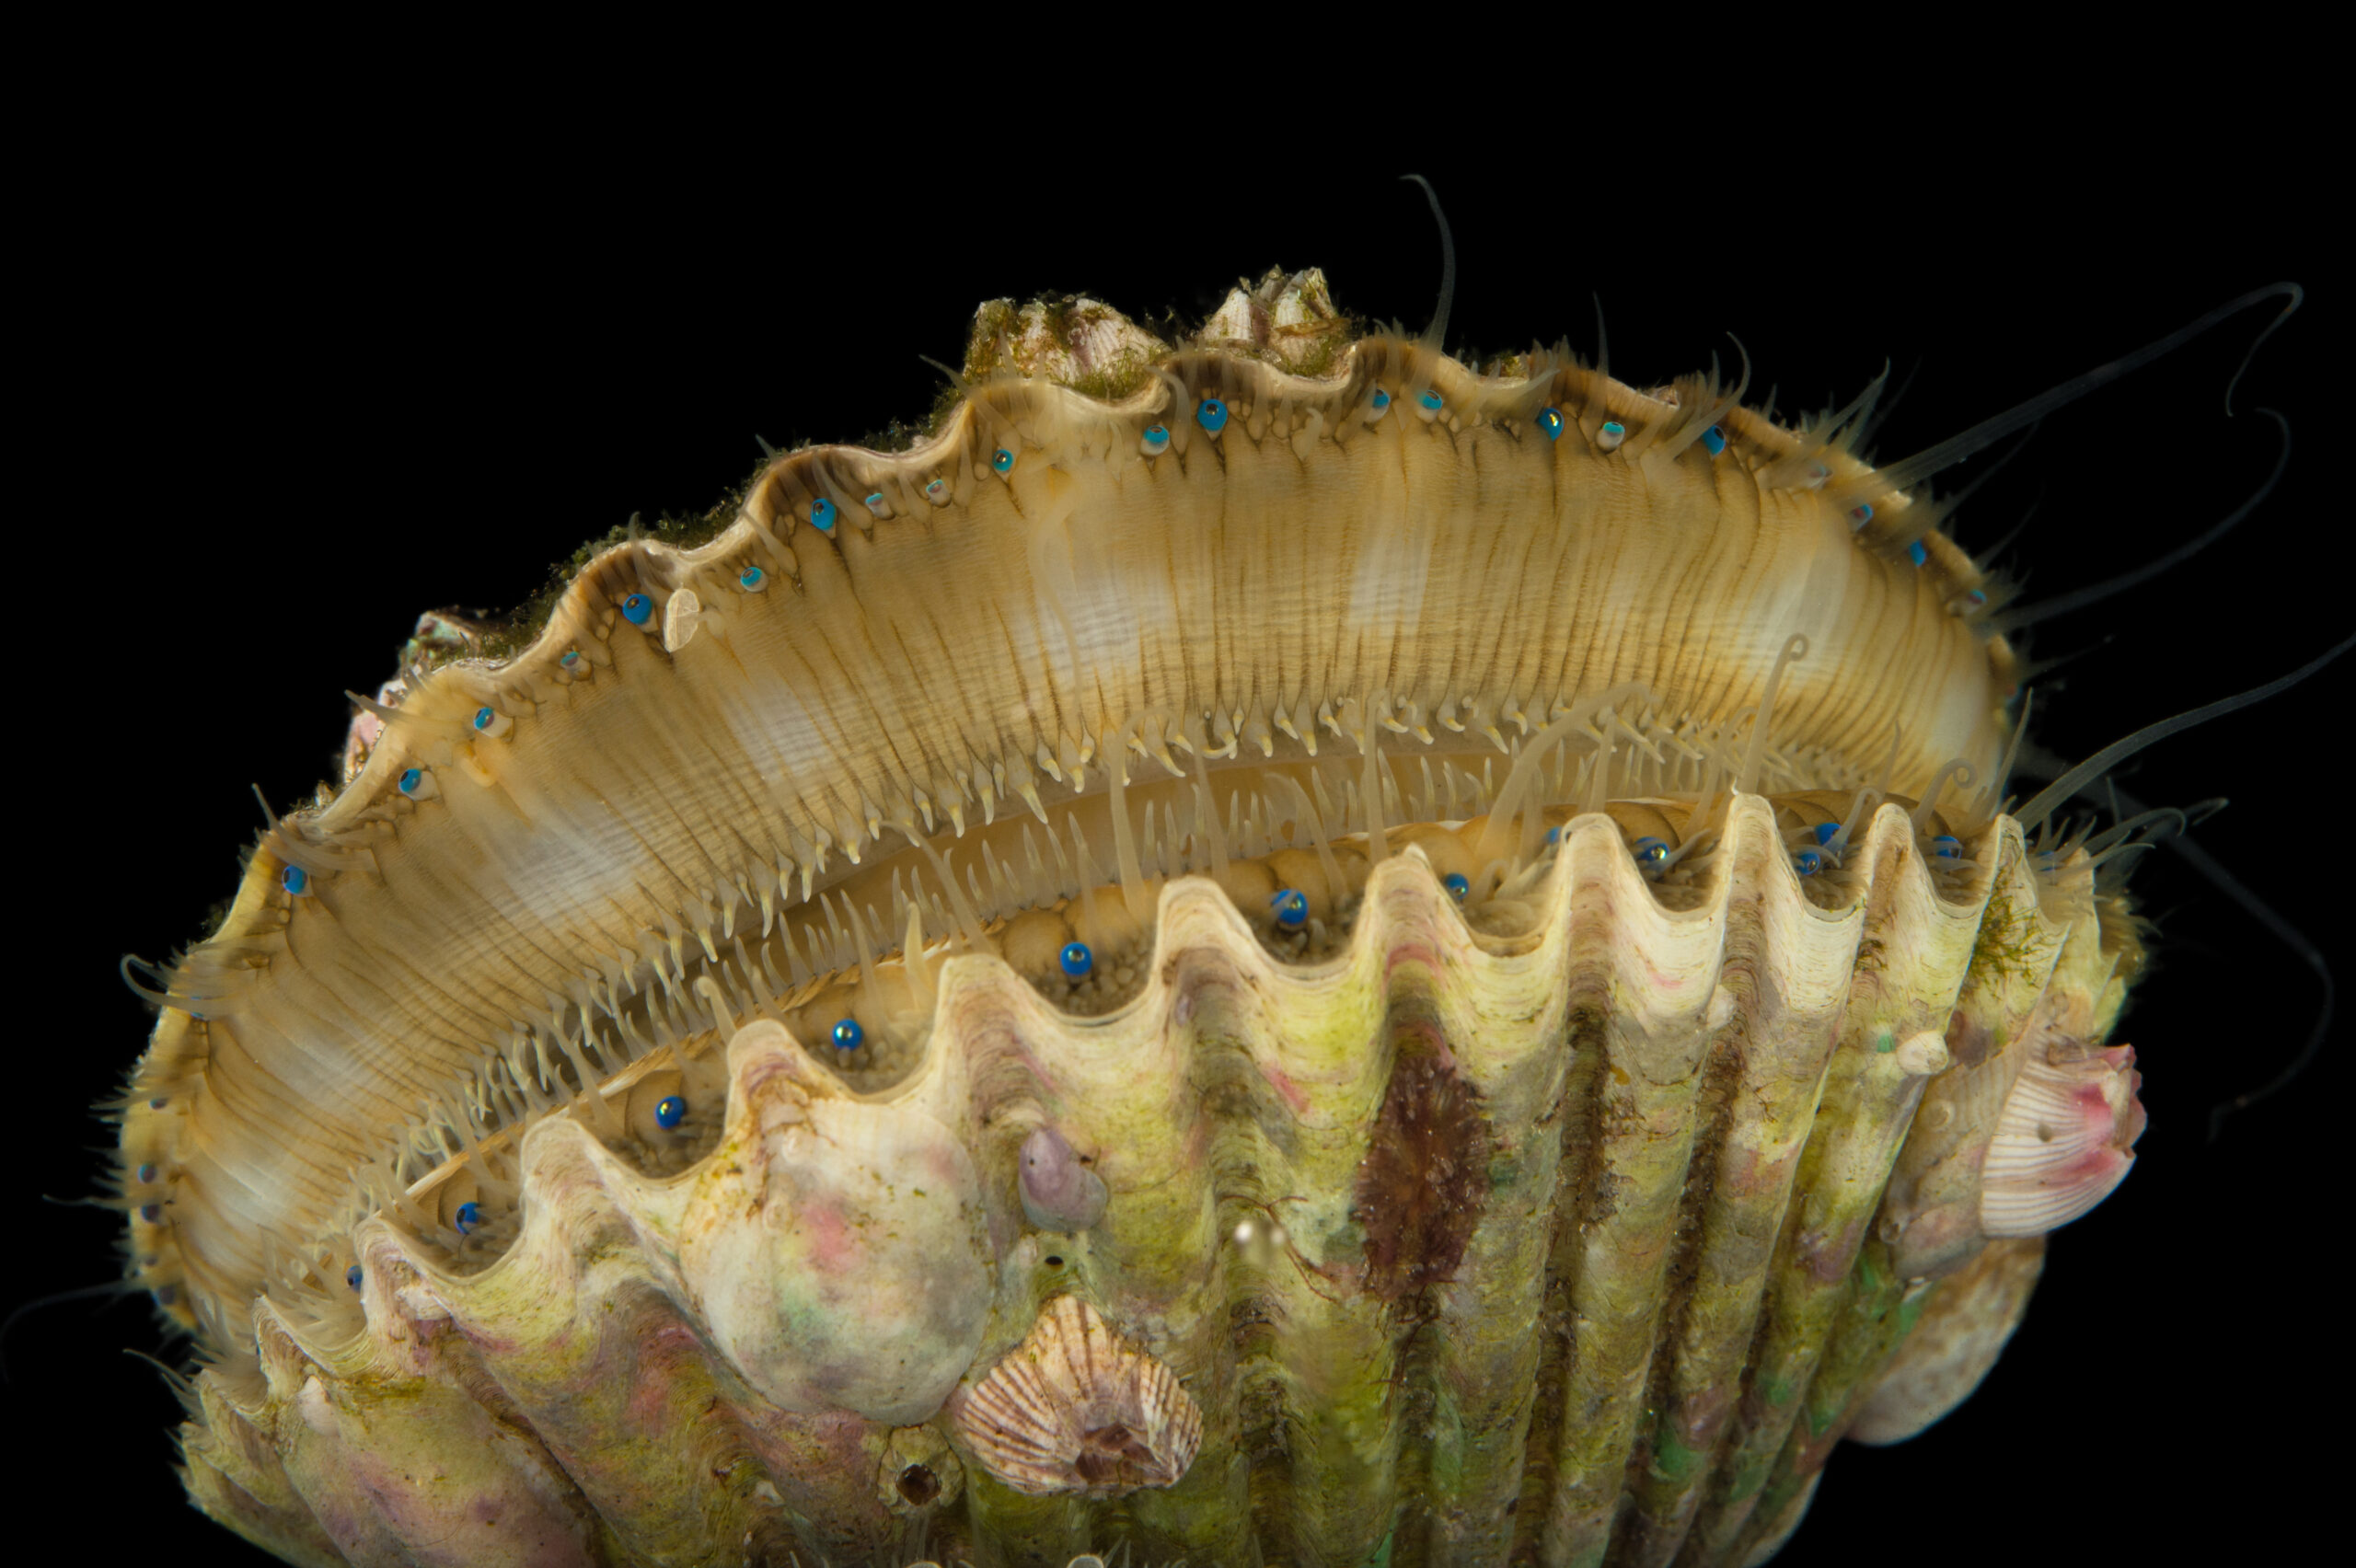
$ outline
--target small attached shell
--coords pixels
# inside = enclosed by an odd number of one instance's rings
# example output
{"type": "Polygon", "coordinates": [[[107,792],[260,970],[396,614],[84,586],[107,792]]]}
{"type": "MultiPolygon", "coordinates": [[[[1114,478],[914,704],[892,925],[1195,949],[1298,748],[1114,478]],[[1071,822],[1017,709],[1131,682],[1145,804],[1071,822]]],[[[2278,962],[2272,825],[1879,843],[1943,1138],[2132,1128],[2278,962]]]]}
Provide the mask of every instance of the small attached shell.
{"type": "Polygon", "coordinates": [[[2145,1126],[2132,1046],[2096,1047],[2066,1036],[2031,1055],[2008,1097],[1985,1159],[1981,1204],[1981,1230],[1990,1237],[2038,1236],[2085,1214],[2118,1186],[2134,1159],[2131,1149],[2145,1126]]]}
{"type": "Polygon", "coordinates": [[[1118,1496],[1143,1488],[1171,1486],[1186,1473],[1199,1447],[1203,1426],[1200,1408],[1162,1363],[1122,1340],[1093,1308],[1074,1296],[1061,1296],[1047,1304],[1028,1336],[955,1406],[956,1429],[987,1470],[1012,1489],[1032,1495],[1118,1496]]]}
{"type": "Polygon", "coordinates": [[[1089,1229],[1102,1217],[1109,1196],[1105,1182],[1081,1162],[1069,1145],[1055,1129],[1044,1126],[1032,1133],[1022,1146],[1021,1159],[1021,1190],[1023,1210],[1031,1224],[1042,1230],[1073,1232],[1089,1229]]]}
{"type": "Polygon", "coordinates": [[[1910,1075],[1926,1077],[1937,1075],[1951,1065],[1953,1058],[1944,1038],[1935,1031],[1927,1031],[1913,1035],[1896,1047],[1897,1064],[1910,1075]]]}
{"type": "Polygon", "coordinates": [[[902,1517],[945,1510],[955,1504],[963,1492],[963,1464],[942,1436],[930,1425],[895,1428],[885,1440],[878,1473],[877,1494],[890,1513],[902,1517]]]}

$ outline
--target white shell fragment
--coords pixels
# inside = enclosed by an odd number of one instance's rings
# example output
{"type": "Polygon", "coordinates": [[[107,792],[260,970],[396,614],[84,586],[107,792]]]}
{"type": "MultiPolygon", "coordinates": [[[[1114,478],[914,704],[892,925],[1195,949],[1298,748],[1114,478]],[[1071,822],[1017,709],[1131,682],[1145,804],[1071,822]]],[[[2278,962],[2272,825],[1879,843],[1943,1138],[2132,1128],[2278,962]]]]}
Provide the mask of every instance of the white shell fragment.
{"type": "Polygon", "coordinates": [[[666,651],[676,652],[685,648],[692,640],[701,621],[701,607],[699,596],[690,589],[682,588],[673,594],[665,603],[663,617],[663,641],[666,651]]]}

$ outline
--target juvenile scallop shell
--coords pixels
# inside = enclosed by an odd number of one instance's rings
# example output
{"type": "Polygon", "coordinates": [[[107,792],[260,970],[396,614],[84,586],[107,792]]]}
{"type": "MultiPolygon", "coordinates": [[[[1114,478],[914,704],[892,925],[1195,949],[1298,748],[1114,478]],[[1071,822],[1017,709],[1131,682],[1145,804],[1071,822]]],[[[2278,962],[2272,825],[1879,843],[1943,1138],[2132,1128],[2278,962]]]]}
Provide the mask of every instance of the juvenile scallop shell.
{"type": "Polygon", "coordinates": [[[1203,1437],[1201,1410],[1165,1366],[1119,1339],[1095,1309],[1075,1296],[1061,1296],[1050,1302],[1025,1340],[955,1404],[953,1425],[992,1476],[1021,1493],[1114,1497],[1146,1487],[1170,1487],[1186,1474],[1203,1437]]]}
{"type": "Polygon", "coordinates": [[[2126,1056],[2103,1046],[2141,949],[2082,850],[2032,852],[2001,802],[2012,653],[1979,616],[1980,570],[1821,422],[1783,430],[1704,377],[1649,396],[1542,354],[1480,375],[1413,340],[1347,337],[1316,274],[1272,278],[1176,352],[1102,308],[985,313],[964,397],[933,440],[896,457],[832,447],[780,458],[709,544],[620,546],[594,560],[514,660],[450,663],[370,708],[341,795],[274,824],[220,934],[175,966],[122,1138],[127,1186],[167,1185],[173,1212],[133,1221],[146,1280],[207,1346],[183,1443],[198,1506],[291,1561],[648,1562],[934,1557],[1056,1563],[1117,1533],[1154,1560],[1327,1563],[1757,1562],[1796,1527],[1834,1445],[1919,1428],[1974,1384],[2025,1300],[2027,1239],[2108,1192],[2141,1124],[2126,1056]],[[905,651],[933,637],[970,689],[939,690],[905,651]]]}

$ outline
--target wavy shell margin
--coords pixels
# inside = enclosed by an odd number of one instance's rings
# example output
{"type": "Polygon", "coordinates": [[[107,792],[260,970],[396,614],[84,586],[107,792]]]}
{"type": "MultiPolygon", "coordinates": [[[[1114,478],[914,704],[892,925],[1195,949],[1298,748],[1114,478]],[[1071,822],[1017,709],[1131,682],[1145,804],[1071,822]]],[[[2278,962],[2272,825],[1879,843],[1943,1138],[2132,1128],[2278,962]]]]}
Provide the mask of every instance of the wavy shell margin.
{"type": "MultiPolygon", "coordinates": [[[[1184,877],[1164,888],[1146,992],[1112,1016],[1068,1020],[995,958],[952,959],[920,1067],[886,1094],[856,1096],[774,1024],[737,1033],[722,1147],[684,1177],[651,1182],[567,1118],[548,1119],[525,1138],[525,1234],[495,1267],[453,1275],[382,1218],[365,1227],[364,1331],[321,1343],[262,1302],[255,1357],[205,1372],[184,1435],[191,1494],[206,1512],[294,1562],[365,1562],[428,1550],[461,1561],[627,1562],[804,1552],[839,1562],[894,1551],[1055,1563],[1118,1535],[1149,1555],[1213,1562],[1760,1562],[1798,1523],[1832,1447],[1867,1411],[1877,1435],[1899,1426],[1876,1390],[1910,1378],[1915,1408],[1953,1392],[1907,1357],[1951,1286],[1980,1289],[1977,1170],[2023,1068],[2054,1039],[2099,1040],[2120,1005],[2125,933],[2104,927],[2085,859],[2039,871],[2009,819],[1975,836],[1970,883],[1942,897],[1903,811],[1885,805],[1865,837],[1859,901],[1830,913],[1804,897],[1764,801],[1738,798],[1703,906],[1663,910],[1605,817],[1576,819],[1542,884],[1543,920],[1524,939],[1476,935],[1415,851],[1377,865],[1346,954],[1312,969],[1278,964],[1212,883],[1184,877]],[[1176,1483],[1103,1502],[1026,1497],[995,1479],[941,1411],[1031,1332],[1049,1300],[1075,1296],[1170,1372],[1202,1409],[1201,1448],[1176,1483]],[[771,1162],[780,1130],[832,1124],[878,1169],[912,1159],[935,1174],[918,1244],[849,1261],[859,1283],[796,1348],[710,1310],[690,1233],[771,1162]],[[1442,1084],[1457,1112],[1440,1151],[1484,1151],[1478,1205],[1419,1214],[1412,1245],[1369,1204],[1423,1169],[1380,1146],[1442,1084]],[[1111,1201],[1089,1232],[1045,1238],[1025,1222],[1017,1164],[1023,1137],[1049,1121],[1107,1182],[1111,1201]],[[763,1362],[824,1367],[808,1347],[864,1327],[881,1302],[880,1332],[963,1364],[882,1388],[814,1377],[782,1393],[763,1362]],[[960,1507],[893,1508],[879,1493],[915,1440],[958,1450],[960,1507]]],[[[1918,1360],[1953,1360],[1935,1333],[1918,1360]]]]}

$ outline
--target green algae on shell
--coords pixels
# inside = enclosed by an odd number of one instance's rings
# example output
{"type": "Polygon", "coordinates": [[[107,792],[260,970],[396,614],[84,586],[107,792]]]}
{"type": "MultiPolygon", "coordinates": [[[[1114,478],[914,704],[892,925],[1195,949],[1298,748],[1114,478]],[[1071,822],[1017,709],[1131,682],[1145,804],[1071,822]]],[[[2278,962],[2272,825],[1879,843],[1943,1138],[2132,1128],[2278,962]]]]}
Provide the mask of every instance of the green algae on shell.
{"type": "MultiPolygon", "coordinates": [[[[448,666],[406,695],[343,796],[273,832],[215,949],[191,956],[142,1078],[125,1149],[170,1168],[179,1206],[145,1247],[218,1344],[264,1340],[260,1364],[214,1373],[251,1430],[280,1442],[300,1364],[271,1378],[272,1332],[348,1380],[393,1324],[457,1324],[433,1386],[499,1389],[579,1489],[583,1551],[685,1544],[620,1458],[620,1412],[575,1435],[537,1405],[595,1376],[493,1309],[457,1309],[471,1279],[540,1297],[624,1234],[657,1261],[676,1243],[640,1101],[687,1086],[711,1144],[675,1182],[707,1181],[754,1103],[737,1019],[770,1013],[822,1055],[827,1018],[856,1016],[864,1043],[840,1078],[900,1115],[934,1073],[971,1072],[977,1087],[928,1113],[981,1170],[984,1291],[944,1284],[914,1339],[966,1354],[976,1380],[1041,1310],[1011,1159],[1048,1113],[1112,1192],[1086,1252],[1057,1255],[1116,1327],[1197,1385],[1219,1471],[1130,1502],[1126,1521],[1168,1541],[1343,1562],[1375,1498],[1418,1489],[1393,1560],[1480,1561],[1530,1541],[1567,1561],[1611,1537],[1631,1451],[1661,1455],[1633,1503],[1642,1552],[1749,1553],[1789,1527],[1847,1410],[1888,1357],[1909,1285],[1883,1254],[1919,1216],[1876,1204],[1938,1057],[1920,1039],[1979,1041],[1977,1092],[1944,1123],[1942,1235],[1969,1251],[1978,1208],[1969,1170],[2031,1051],[2107,1029],[2133,940],[2096,910],[2084,864],[2027,872],[2016,830],[1967,793],[1951,825],[1916,803],[1959,756],[1984,780],[2002,758],[2008,656],[1969,613],[1978,571],[1936,534],[1908,561],[1910,512],[1828,440],[1780,432],[1699,381],[1651,398],[1565,365],[1482,378],[1412,342],[1369,338],[1314,382],[1250,354],[1195,349],[1113,408],[1034,380],[981,384],[933,444],[890,460],[827,448],[777,464],[731,531],[696,552],[626,547],[595,561],[514,664],[448,666]],[[1131,975],[1108,994],[1045,997],[993,957],[1029,917],[1058,919],[1131,975]],[[294,1140],[213,1036],[319,1078],[294,1140]],[[1256,1204],[1298,1285],[1219,1280],[1256,1204]],[[522,1227],[498,1257],[453,1218],[460,1182],[522,1227]],[[1486,1200],[1403,1201],[1481,1149],[1486,1200]],[[1840,863],[1802,879],[1792,850],[1826,821],[1846,829],[1840,863]],[[1374,1144],[1392,1109],[1455,1131],[1374,1144]],[[1432,1431],[1516,1435],[1481,1464],[1432,1431]],[[2012,938],[2002,964],[1974,967],[1989,906],[2012,938]],[[1756,1411],[1724,1408],[1757,1333],[1756,1411]],[[1268,917],[1273,885],[1304,893],[1301,931],[1268,917]],[[1652,881],[1628,849],[1656,836],[1677,859],[1652,881]],[[1681,1426],[1646,1433],[1654,1378],[1681,1426]],[[1789,1080],[1733,1095],[1752,1060],[1789,1080]],[[335,1288],[358,1265],[366,1327],[335,1288]],[[416,988],[388,1009],[373,969],[416,988]]],[[[750,1432],[785,1413],[899,1426],[930,1383],[884,1400],[809,1341],[763,1342],[762,1308],[710,1316],[710,1293],[656,1269],[605,1293],[643,1302],[658,1342],[683,1311],[718,1357],[653,1392],[724,1399],[750,1432]]],[[[736,1520],[768,1539],[791,1514],[831,1551],[874,1544],[872,1465],[850,1497],[811,1496],[736,1520]]],[[[964,1453],[966,1525],[1039,1553],[1082,1521],[1015,1510],[964,1453]]],[[[755,1445],[771,1488],[820,1484],[789,1450],[755,1445]]]]}

